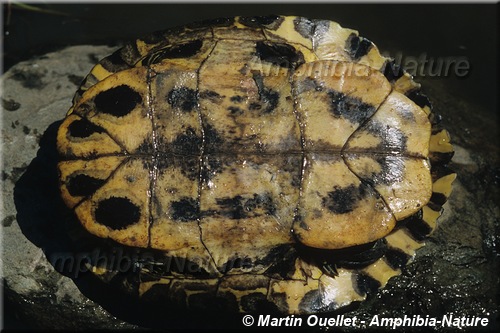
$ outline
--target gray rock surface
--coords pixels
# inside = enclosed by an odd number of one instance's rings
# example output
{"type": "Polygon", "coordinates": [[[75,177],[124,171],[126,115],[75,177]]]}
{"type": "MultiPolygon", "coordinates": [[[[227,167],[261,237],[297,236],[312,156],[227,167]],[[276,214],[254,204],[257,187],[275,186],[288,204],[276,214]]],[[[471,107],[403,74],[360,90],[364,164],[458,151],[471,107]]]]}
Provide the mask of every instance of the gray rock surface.
{"type": "MultiPolygon", "coordinates": [[[[9,311],[32,327],[70,329],[95,329],[186,326],[197,326],[192,321],[181,316],[176,318],[157,309],[159,313],[148,313],[114,291],[98,284],[88,274],[75,277],[79,271],[58,267],[57,259],[74,251],[91,251],[92,244],[68,213],[59,197],[57,186],[55,135],[58,126],[71,104],[71,98],[80,81],[98,59],[113,51],[108,47],[79,46],[69,48],[18,64],[3,75],[2,115],[3,121],[1,133],[3,161],[2,178],[3,210],[1,214],[2,244],[2,281],[9,311]]],[[[438,318],[450,313],[458,317],[487,317],[490,321],[490,329],[498,324],[499,271],[498,256],[500,210],[498,205],[500,176],[497,114],[464,100],[447,90],[445,80],[423,80],[424,91],[434,103],[435,111],[443,116],[443,125],[450,131],[456,151],[451,167],[459,173],[452,195],[439,222],[440,226],[401,275],[390,280],[386,288],[371,296],[368,300],[345,314],[365,320],[367,326],[373,316],[398,317],[405,315],[418,315],[438,318]]],[[[228,324],[220,317],[211,317],[200,326],[222,327],[228,324]]],[[[233,325],[242,327],[239,316],[233,325]]]]}
{"type": "Polygon", "coordinates": [[[117,319],[83,295],[71,278],[58,273],[47,258],[47,253],[52,253],[57,244],[50,244],[61,233],[57,228],[59,220],[57,201],[47,199],[58,195],[54,186],[54,151],[52,147],[58,120],[62,119],[71,105],[71,98],[80,82],[96,61],[112,51],[109,47],[77,46],[17,64],[3,75],[2,112],[3,121],[1,134],[3,159],[2,182],[3,210],[1,215],[3,240],[2,245],[2,280],[7,304],[13,307],[20,320],[33,328],[75,329],[96,328],[130,328],[135,326],[117,319]]]}

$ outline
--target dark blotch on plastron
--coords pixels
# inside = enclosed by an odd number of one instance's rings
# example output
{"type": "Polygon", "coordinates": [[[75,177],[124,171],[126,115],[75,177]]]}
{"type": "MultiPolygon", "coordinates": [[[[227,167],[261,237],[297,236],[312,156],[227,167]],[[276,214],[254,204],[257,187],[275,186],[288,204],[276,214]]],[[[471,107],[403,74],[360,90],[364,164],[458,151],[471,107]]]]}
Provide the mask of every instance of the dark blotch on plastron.
{"type": "Polygon", "coordinates": [[[264,215],[255,210],[263,210],[265,215],[274,215],[276,211],[275,205],[271,197],[267,194],[254,194],[252,198],[244,198],[238,195],[231,198],[219,198],[215,200],[220,209],[220,214],[232,219],[240,219],[254,217],[264,215]]]}
{"type": "Polygon", "coordinates": [[[95,133],[103,133],[104,129],[101,127],[92,123],[83,117],[82,119],[78,119],[74,121],[68,125],[68,133],[71,137],[78,138],[86,138],[90,136],[95,133]]]}
{"type": "MultiPolygon", "coordinates": [[[[400,182],[403,178],[405,171],[405,165],[403,157],[395,156],[380,156],[375,159],[381,167],[381,172],[377,173],[374,173],[369,177],[366,180],[368,183],[377,185],[380,184],[388,185],[400,182]]],[[[406,140],[402,144],[404,148],[406,145],[406,140]]]]}
{"type": "Polygon", "coordinates": [[[353,60],[358,60],[369,52],[373,45],[370,41],[365,38],[357,36],[357,35],[353,33],[347,38],[345,48],[348,53],[353,60]]]}
{"type": "Polygon", "coordinates": [[[302,157],[295,156],[288,156],[281,167],[282,170],[291,174],[292,175],[292,179],[291,184],[294,188],[299,188],[301,184],[302,180],[303,168],[303,161],[302,157]]]}
{"type": "Polygon", "coordinates": [[[185,87],[181,87],[179,88],[175,88],[170,91],[167,97],[167,100],[170,105],[175,108],[178,108],[185,112],[189,112],[193,110],[197,106],[198,102],[198,98],[197,93],[195,90],[185,87]]]}
{"type": "Polygon", "coordinates": [[[198,181],[199,177],[200,167],[199,156],[193,155],[185,155],[181,154],[175,155],[171,153],[160,153],[156,160],[156,164],[159,174],[163,175],[167,169],[174,167],[178,170],[191,181],[198,181]]]}
{"type": "Polygon", "coordinates": [[[264,26],[267,28],[272,29],[279,26],[284,19],[285,18],[275,15],[270,15],[268,16],[259,16],[245,17],[241,17],[239,18],[239,22],[244,25],[250,27],[260,28],[260,27],[264,26]]]}
{"type": "Polygon", "coordinates": [[[251,259],[247,257],[245,258],[235,257],[233,258],[229,258],[228,261],[223,264],[220,268],[221,273],[225,274],[229,272],[234,269],[240,269],[247,270],[252,268],[253,266],[251,259]]]}
{"type": "Polygon", "coordinates": [[[152,138],[150,137],[146,137],[143,141],[138,147],[136,151],[136,153],[140,154],[151,155],[155,154],[155,146],[153,145],[152,138]]]}
{"type": "Polygon", "coordinates": [[[376,110],[374,106],[363,102],[360,98],[349,96],[337,91],[331,90],[327,92],[330,103],[330,111],[335,117],[344,118],[348,119],[351,123],[355,123],[359,124],[373,115],[376,110]]]}
{"type": "Polygon", "coordinates": [[[257,103],[252,103],[251,106],[253,110],[262,109],[264,103],[265,107],[262,113],[271,113],[277,106],[279,102],[279,93],[271,89],[267,88],[264,84],[264,80],[263,76],[259,73],[254,73],[252,77],[258,89],[259,98],[261,104],[257,103]],[[260,105],[259,109],[256,105],[260,105]]]}
{"type": "Polygon", "coordinates": [[[129,114],[136,106],[142,102],[142,98],[140,94],[127,85],[121,85],[109,89],[100,93],[95,97],[94,101],[97,111],[97,112],[109,114],[119,118],[129,114]]]}
{"type": "Polygon", "coordinates": [[[67,189],[71,196],[87,196],[91,195],[104,184],[105,180],[92,177],[88,175],[83,174],[80,174],[70,177],[66,185],[67,189]]]}
{"type": "Polygon", "coordinates": [[[198,219],[200,215],[199,205],[198,201],[192,198],[185,198],[178,201],[172,202],[171,205],[172,213],[172,217],[176,220],[184,222],[188,221],[192,221],[198,219]]]}
{"type": "Polygon", "coordinates": [[[297,51],[294,47],[288,44],[282,43],[277,43],[265,41],[258,41],[256,44],[256,53],[259,58],[263,61],[269,62],[275,65],[285,68],[295,69],[296,68],[305,62],[302,53],[297,51]]]}
{"type": "Polygon", "coordinates": [[[336,186],[335,185],[333,191],[327,193],[327,197],[322,198],[322,206],[328,209],[335,214],[344,214],[353,211],[359,202],[361,200],[365,197],[366,193],[365,187],[361,185],[359,186],[350,185],[350,186],[343,188],[336,186]]]}
{"type": "Polygon", "coordinates": [[[266,194],[253,194],[253,198],[247,199],[244,203],[244,210],[250,213],[259,208],[264,210],[266,215],[275,215],[277,209],[274,203],[272,198],[269,194],[265,193],[266,194]]]}
{"type": "Polygon", "coordinates": [[[395,63],[395,60],[390,60],[385,63],[383,73],[386,78],[390,81],[393,82],[395,81],[404,75],[404,71],[403,70],[400,66],[395,63]]]}
{"type": "Polygon", "coordinates": [[[224,216],[228,217],[232,219],[241,219],[245,217],[245,214],[242,203],[243,199],[240,195],[230,198],[216,198],[216,202],[220,209],[220,214],[224,216]]]}
{"type": "Polygon", "coordinates": [[[187,154],[192,155],[198,155],[201,149],[202,142],[202,138],[197,135],[195,131],[192,127],[188,127],[185,132],[177,136],[176,139],[172,143],[174,153],[175,152],[187,154]]]}
{"type": "Polygon", "coordinates": [[[142,60],[143,65],[150,65],[159,63],[166,59],[188,58],[193,56],[197,54],[200,50],[203,44],[202,40],[196,40],[185,43],[171,46],[153,52],[142,60]]]}
{"type": "Polygon", "coordinates": [[[238,95],[233,95],[235,96],[231,96],[230,101],[234,103],[240,103],[242,102],[244,98],[242,96],[238,95]]]}
{"type": "Polygon", "coordinates": [[[314,79],[310,77],[304,77],[306,78],[301,78],[301,80],[297,82],[294,82],[295,86],[293,89],[296,95],[301,95],[306,92],[312,91],[316,92],[320,92],[324,90],[324,87],[314,79]]]}
{"type": "Polygon", "coordinates": [[[381,287],[381,285],[379,281],[373,278],[366,274],[362,273],[359,272],[356,277],[356,283],[354,284],[354,288],[357,293],[361,295],[365,295],[366,294],[370,295],[381,287]]]}
{"type": "Polygon", "coordinates": [[[180,161],[181,169],[182,174],[192,181],[197,181],[199,180],[200,172],[200,161],[198,156],[187,156],[185,157],[179,157],[180,161]]]}
{"type": "Polygon", "coordinates": [[[242,108],[231,106],[227,108],[227,109],[232,117],[233,116],[241,115],[245,112],[241,109],[242,108]]]}
{"type": "Polygon", "coordinates": [[[141,209],[127,198],[121,197],[111,197],[97,203],[97,207],[95,211],[95,218],[96,222],[111,228],[111,229],[118,230],[126,228],[131,225],[136,224],[140,219],[141,209]]]}
{"type": "Polygon", "coordinates": [[[251,111],[260,110],[262,109],[262,105],[260,103],[252,102],[251,104],[250,102],[248,109],[251,111]]]}
{"type": "Polygon", "coordinates": [[[282,244],[284,245],[279,245],[269,250],[265,257],[255,260],[255,267],[259,266],[270,267],[265,271],[265,275],[268,276],[278,278],[291,278],[291,274],[295,271],[295,262],[297,258],[298,254],[294,247],[289,244],[282,244]]]}
{"type": "Polygon", "coordinates": [[[261,94],[261,99],[266,105],[265,110],[264,108],[263,113],[270,113],[278,106],[279,102],[279,93],[270,89],[264,89],[261,94]]]}
{"type": "Polygon", "coordinates": [[[223,96],[214,91],[209,90],[206,90],[199,92],[199,99],[208,99],[212,102],[214,103],[218,103],[222,102],[222,100],[223,96]]]}
{"type": "Polygon", "coordinates": [[[403,131],[397,128],[386,125],[376,121],[372,120],[366,128],[372,135],[381,139],[381,142],[377,145],[377,149],[388,152],[395,151],[404,152],[407,148],[407,142],[408,138],[403,131]]]}
{"type": "Polygon", "coordinates": [[[214,157],[205,157],[203,166],[201,170],[201,179],[202,183],[208,186],[210,180],[216,175],[223,170],[224,166],[220,158],[214,157]]]}
{"type": "Polygon", "coordinates": [[[216,130],[216,129],[209,124],[205,124],[204,130],[203,131],[205,143],[205,151],[210,153],[219,150],[221,145],[225,142],[224,141],[222,137],[216,130]]]}

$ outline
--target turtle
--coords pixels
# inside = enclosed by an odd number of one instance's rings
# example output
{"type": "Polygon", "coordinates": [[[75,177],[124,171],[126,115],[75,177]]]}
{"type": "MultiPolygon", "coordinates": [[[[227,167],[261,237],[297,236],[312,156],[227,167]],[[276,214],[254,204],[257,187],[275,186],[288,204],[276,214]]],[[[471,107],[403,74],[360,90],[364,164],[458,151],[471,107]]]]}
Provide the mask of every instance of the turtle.
{"type": "Polygon", "coordinates": [[[391,58],[382,55],[370,40],[330,20],[273,15],[211,19],[157,32],[123,46],[96,64],[80,85],[57,133],[58,163],[61,197],[87,231],[102,241],[135,254],[134,266],[125,272],[100,261],[91,264],[92,272],[103,281],[117,283],[133,296],[143,300],[155,300],[188,309],[213,308],[239,312],[277,311],[286,314],[308,314],[334,311],[366,299],[404,269],[433,230],[452,189],[456,174],[447,167],[454,153],[450,138],[418,83],[391,58]]]}

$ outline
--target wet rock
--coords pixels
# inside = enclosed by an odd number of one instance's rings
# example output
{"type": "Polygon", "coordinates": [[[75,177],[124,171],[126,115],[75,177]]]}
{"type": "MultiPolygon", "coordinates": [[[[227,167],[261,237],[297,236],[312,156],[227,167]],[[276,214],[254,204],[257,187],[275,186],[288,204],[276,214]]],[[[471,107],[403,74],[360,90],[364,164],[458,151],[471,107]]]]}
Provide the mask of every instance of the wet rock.
{"type": "Polygon", "coordinates": [[[58,120],[62,119],[71,105],[71,98],[78,86],[71,76],[78,75],[83,78],[93,65],[90,61],[90,55],[104,56],[113,50],[108,47],[77,46],[73,47],[16,65],[3,75],[3,101],[9,101],[2,105],[3,126],[1,133],[4,162],[2,173],[3,210],[2,215],[2,258],[4,295],[8,305],[14,307],[8,310],[31,328],[74,329],[107,328],[131,328],[135,326],[117,319],[84,295],[71,278],[56,271],[48,258],[48,254],[56,252],[65,244],[53,244],[54,240],[66,238],[64,229],[57,223],[65,219],[59,213],[63,203],[57,201],[57,173],[54,168],[56,153],[54,146],[58,120]]]}
{"type": "MultiPolygon", "coordinates": [[[[79,82],[88,72],[93,64],[92,60],[111,53],[112,49],[105,47],[78,46],[73,47],[16,65],[3,75],[2,114],[3,118],[2,139],[4,162],[2,173],[2,189],[4,197],[2,217],[3,249],[2,257],[4,294],[13,311],[21,320],[43,328],[76,329],[99,329],[151,327],[197,327],[190,317],[165,308],[143,309],[115,290],[96,281],[91,274],[86,274],[85,258],[100,247],[94,238],[87,234],[62,203],[57,186],[56,155],[55,144],[57,128],[71,104],[71,99],[79,82]],[[74,262],[66,262],[66,258],[73,258],[74,262]]],[[[436,112],[442,115],[442,125],[450,131],[456,151],[451,167],[458,173],[453,192],[437,229],[401,275],[390,280],[386,288],[370,296],[366,302],[350,308],[344,315],[364,320],[367,327],[374,315],[399,318],[405,315],[418,315],[439,318],[446,314],[467,317],[481,316],[489,318],[491,327],[496,323],[498,308],[498,245],[500,213],[498,204],[500,176],[498,134],[498,122],[496,110],[487,110],[448,92],[445,80],[419,80],[433,103],[436,112]]],[[[205,318],[197,325],[205,327],[241,326],[239,315],[231,324],[218,316],[205,318]]]]}

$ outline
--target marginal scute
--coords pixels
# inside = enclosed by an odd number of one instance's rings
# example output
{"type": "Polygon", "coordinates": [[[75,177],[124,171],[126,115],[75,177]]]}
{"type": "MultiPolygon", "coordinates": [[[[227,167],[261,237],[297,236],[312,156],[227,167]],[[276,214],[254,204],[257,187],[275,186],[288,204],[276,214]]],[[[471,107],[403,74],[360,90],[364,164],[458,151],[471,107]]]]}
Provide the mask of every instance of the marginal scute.
{"type": "Polygon", "coordinates": [[[159,63],[169,59],[186,58],[192,57],[199,52],[203,44],[201,40],[195,40],[187,42],[177,45],[173,45],[169,47],[151,52],[147,57],[142,60],[142,64],[147,66],[159,63]]]}
{"type": "MultiPolygon", "coordinates": [[[[119,72],[89,88],[75,106],[72,115],[87,119],[96,125],[105,129],[107,134],[122,150],[131,154],[135,153],[146,140],[151,141],[152,133],[152,123],[150,117],[151,111],[148,86],[144,84],[148,79],[148,70],[144,68],[133,68],[129,70],[119,72]]],[[[99,145],[94,142],[94,146],[97,150],[106,149],[108,147],[99,145]]],[[[89,139],[94,139],[94,134],[89,139]]]]}
{"type": "Polygon", "coordinates": [[[127,159],[121,156],[106,156],[104,157],[97,157],[91,160],[86,160],[74,159],[66,161],[62,161],[58,163],[58,171],[60,176],[61,188],[65,202],[68,206],[72,207],[86,197],[93,195],[99,188],[103,186],[112,173],[119,168],[127,159]]]}
{"type": "Polygon", "coordinates": [[[61,125],[58,134],[58,145],[59,153],[66,158],[83,158],[96,157],[111,154],[120,154],[123,148],[100,126],[93,123],[86,119],[73,114],[67,117],[61,125]]]}
{"type": "Polygon", "coordinates": [[[364,38],[360,37],[353,33],[350,36],[346,42],[346,47],[347,51],[353,60],[358,60],[362,57],[368,54],[373,44],[368,40],[364,38]]]}
{"type": "Polygon", "coordinates": [[[102,281],[116,283],[146,301],[203,310],[298,314],[334,311],[368,297],[399,273],[436,227],[457,175],[445,166],[454,154],[448,131],[442,129],[428,99],[420,91],[420,85],[392,59],[382,56],[376,46],[357,32],[326,20],[274,15],[212,19],[157,32],[128,44],[96,64],[78,89],[57,136],[59,182],[63,200],[90,233],[123,245],[125,250],[147,256],[136,271],[117,274],[99,263],[91,269],[102,281]]]}
{"type": "Polygon", "coordinates": [[[250,27],[260,27],[264,26],[268,29],[272,30],[280,25],[284,18],[280,16],[274,15],[270,15],[268,16],[262,16],[244,17],[240,17],[238,18],[238,22],[250,27]]]}
{"type": "MultiPolygon", "coordinates": [[[[101,177],[95,177],[107,180],[91,195],[86,197],[74,207],[76,215],[84,226],[91,232],[99,237],[110,238],[122,244],[130,246],[146,247],[148,243],[148,226],[149,222],[147,193],[150,183],[148,169],[144,167],[144,162],[137,158],[127,158],[114,156],[97,159],[89,170],[101,177]],[[109,172],[108,178],[105,173],[109,172]]],[[[74,161],[78,163],[83,161],[74,161]]]]}
{"type": "Polygon", "coordinates": [[[391,60],[387,60],[383,68],[383,73],[389,81],[395,81],[404,75],[404,72],[402,68],[392,59],[391,60]]]}
{"type": "Polygon", "coordinates": [[[312,36],[305,36],[304,32],[302,28],[297,29],[297,17],[287,16],[289,17],[283,17],[279,25],[280,26],[274,26],[263,30],[267,40],[278,42],[288,42],[286,43],[301,45],[308,49],[313,50],[313,45],[312,36]]]}
{"type": "Polygon", "coordinates": [[[199,218],[199,204],[195,199],[191,198],[183,198],[183,199],[171,203],[172,214],[173,220],[184,221],[188,221],[195,220],[199,218]]]}
{"type": "Polygon", "coordinates": [[[294,20],[295,29],[302,37],[310,39],[313,35],[316,27],[315,22],[311,20],[303,17],[296,17],[294,20]]]}
{"type": "Polygon", "coordinates": [[[272,63],[274,65],[287,68],[295,68],[304,62],[303,55],[297,51],[294,47],[288,44],[280,43],[274,43],[263,41],[259,41],[256,45],[256,53],[260,60],[272,63]]]}

